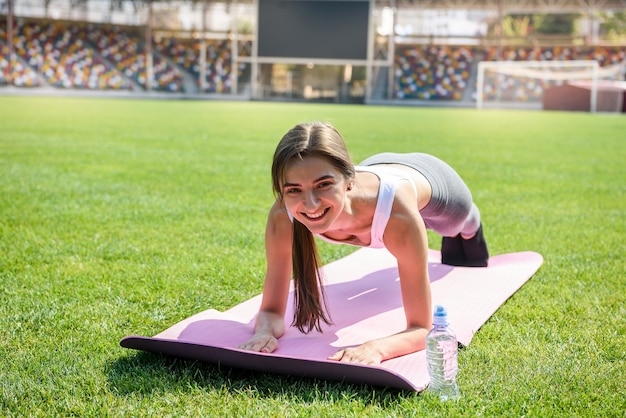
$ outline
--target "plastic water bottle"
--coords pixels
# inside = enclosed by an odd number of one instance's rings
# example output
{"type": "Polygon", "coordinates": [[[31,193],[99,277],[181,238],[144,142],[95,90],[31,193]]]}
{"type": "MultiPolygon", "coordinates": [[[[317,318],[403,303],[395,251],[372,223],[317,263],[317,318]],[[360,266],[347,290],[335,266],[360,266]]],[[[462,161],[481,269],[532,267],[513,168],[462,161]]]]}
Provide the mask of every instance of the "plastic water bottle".
{"type": "Polygon", "coordinates": [[[456,382],[456,377],[458,369],[458,342],[455,334],[448,326],[447,311],[442,305],[436,305],[433,317],[433,327],[426,336],[426,350],[428,370],[430,377],[429,391],[439,393],[440,399],[444,401],[449,399],[453,399],[459,396],[458,386],[456,382]]]}

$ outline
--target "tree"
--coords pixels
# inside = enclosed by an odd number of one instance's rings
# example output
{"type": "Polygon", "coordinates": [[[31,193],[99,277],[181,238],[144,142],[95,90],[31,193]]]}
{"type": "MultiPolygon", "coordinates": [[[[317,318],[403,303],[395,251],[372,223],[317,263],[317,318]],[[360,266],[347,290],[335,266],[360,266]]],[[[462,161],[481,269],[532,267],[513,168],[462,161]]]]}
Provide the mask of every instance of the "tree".
{"type": "Polygon", "coordinates": [[[576,24],[581,16],[580,14],[536,14],[532,16],[532,25],[535,33],[546,34],[573,35],[576,29],[576,24]]]}
{"type": "Polygon", "coordinates": [[[619,12],[605,12],[599,13],[599,16],[602,21],[600,25],[600,30],[606,39],[616,41],[626,39],[626,11],[621,11],[619,12]]]}
{"type": "Polygon", "coordinates": [[[502,34],[507,37],[524,37],[529,36],[532,30],[531,21],[531,15],[508,15],[503,18],[502,25],[502,34]]]}
{"type": "MultiPolygon", "coordinates": [[[[553,34],[566,35],[571,35],[575,33],[576,29],[576,25],[581,15],[579,14],[508,14],[502,18],[502,35],[509,37],[525,37],[533,34],[555,35],[553,34]]],[[[497,24],[490,27],[490,32],[494,34],[497,24]]]]}

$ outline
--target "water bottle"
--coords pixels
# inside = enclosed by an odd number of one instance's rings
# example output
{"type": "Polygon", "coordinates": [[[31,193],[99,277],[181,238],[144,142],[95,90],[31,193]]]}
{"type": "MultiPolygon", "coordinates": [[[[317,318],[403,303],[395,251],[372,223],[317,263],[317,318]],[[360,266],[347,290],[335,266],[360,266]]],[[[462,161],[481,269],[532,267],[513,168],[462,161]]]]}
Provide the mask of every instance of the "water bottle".
{"type": "Polygon", "coordinates": [[[433,327],[426,336],[426,350],[428,370],[430,377],[429,391],[438,393],[441,400],[455,399],[459,396],[458,386],[456,382],[456,377],[458,369],[457,357],[458,353],[458,344],[457,339],[454,333],[448,326],[448,322],[446,309],[442,305],[437,305],[434,312],[433,319],[433,327]]]}

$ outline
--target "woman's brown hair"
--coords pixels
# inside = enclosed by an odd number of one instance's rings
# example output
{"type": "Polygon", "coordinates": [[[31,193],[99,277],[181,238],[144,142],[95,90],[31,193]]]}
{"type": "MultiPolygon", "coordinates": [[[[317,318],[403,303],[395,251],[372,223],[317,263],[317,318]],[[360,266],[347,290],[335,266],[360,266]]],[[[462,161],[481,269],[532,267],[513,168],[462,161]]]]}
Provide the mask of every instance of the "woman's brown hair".
{"type": "MultiPolygon", "coordinates": [[[[316,156],[325,158],[349,179],[353,178],[355,174],[354,165],[350,157],[343,138],[333,126],[319,122],[312,122],[297,125],[286,133],[278,144],[273,158],[272,171],[273,190],[281,203],[283,199],[282,185],[284,184],[286,167],[295,159],[302,159],[307,156],[316,156]]],[[[327,303],[320,273],[320,260],[313,234],[301,223],[293,218],[293,233],[292,252],[294,287],[295,287],[294,302],[295,306],[293,323],[300,331],[307,333],[314,329],[321,331],[321,322],[328,324],[332,323],[327,312],[327,303]]]]}

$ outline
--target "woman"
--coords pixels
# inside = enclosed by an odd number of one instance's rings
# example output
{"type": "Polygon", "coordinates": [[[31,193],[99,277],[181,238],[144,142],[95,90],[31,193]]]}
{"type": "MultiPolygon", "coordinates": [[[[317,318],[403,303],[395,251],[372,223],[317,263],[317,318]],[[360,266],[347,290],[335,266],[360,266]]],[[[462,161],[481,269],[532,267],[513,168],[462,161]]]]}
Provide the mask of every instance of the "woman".
{"type": "Polygon", "coordinates": [[[331,324],[325,304],[324,290],[317,273],[320,266],[314,235],[331,242],[387,249],[397,260],[407,328],[402,332],[338,351],[329,359],[341,361],[376,365],[385,360],[424,349],[426,335],[431,326],[431,298],[428,271],[428,246],[426,228],[431,229],[442,235],[442,262],[453,265],[487,266],[488,253],[482,232],[479,213],[468,189],[455,171],[442,161],[425,154],[381,154],[370,157],[356,167],[352,162],[343,139],[335,128],[327,124],[316,122],[298,125],[285,134],[275,151],[272,169],[273,188],[277,198],[269,213],[266,230],[266,246],[267,266],[261,307],[256,319],[254,336],[239,348],[273,353],[285,329],[284,316],[289,293],[290,279],[294,278],[295,312],[292,324],[305,334],[314,329],[322,331],[322,323],[331,324]]]}

